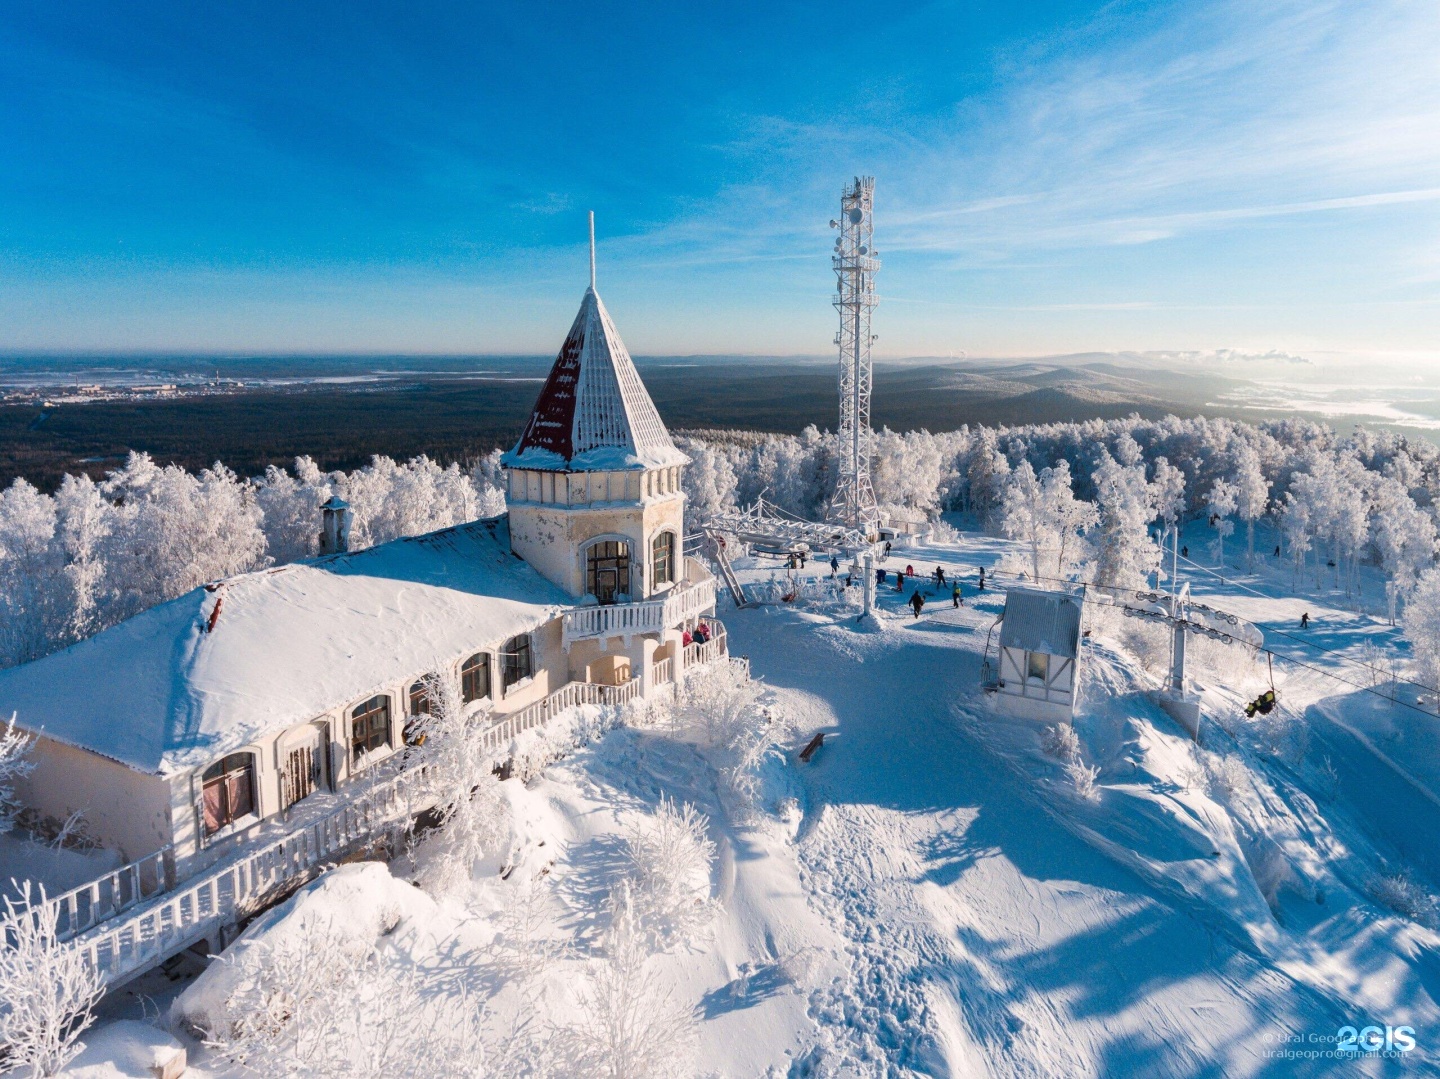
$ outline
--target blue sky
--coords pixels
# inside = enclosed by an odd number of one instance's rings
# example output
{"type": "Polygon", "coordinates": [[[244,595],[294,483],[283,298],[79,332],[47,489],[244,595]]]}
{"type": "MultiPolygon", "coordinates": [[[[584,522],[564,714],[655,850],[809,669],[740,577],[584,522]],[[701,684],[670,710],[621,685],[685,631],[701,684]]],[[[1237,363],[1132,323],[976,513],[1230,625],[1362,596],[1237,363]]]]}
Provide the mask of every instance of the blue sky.
{"type": "Polygon", "coordinates": [[[635,353],[826,353],[833,330],[828,227],[842,184],[858,171],[876,175],[880,355],[992,355],[1131,349],[1437,355],[1440,330],[1440,5],[1425,2],[936,3],[848,9],[832,4],[334,4],[0,3],[0,349],[153,349],[245,351],[553,352],[585,287],[585,209],[598,213],[601,291],[635,353]]]}

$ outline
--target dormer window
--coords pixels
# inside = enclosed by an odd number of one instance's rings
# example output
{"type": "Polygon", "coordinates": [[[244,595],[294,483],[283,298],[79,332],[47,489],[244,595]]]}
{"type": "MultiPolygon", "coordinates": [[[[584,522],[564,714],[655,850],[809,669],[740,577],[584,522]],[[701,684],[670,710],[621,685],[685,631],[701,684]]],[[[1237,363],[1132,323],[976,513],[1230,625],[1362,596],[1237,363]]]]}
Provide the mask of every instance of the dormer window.
{"type": "Polygon", "coordinates": [[[652,539],[652,569],[651,582],[653,587],[674,583],[675,578],[676,562],[676,544],[675,533],[666,531],[658,534],[652,539]]]}

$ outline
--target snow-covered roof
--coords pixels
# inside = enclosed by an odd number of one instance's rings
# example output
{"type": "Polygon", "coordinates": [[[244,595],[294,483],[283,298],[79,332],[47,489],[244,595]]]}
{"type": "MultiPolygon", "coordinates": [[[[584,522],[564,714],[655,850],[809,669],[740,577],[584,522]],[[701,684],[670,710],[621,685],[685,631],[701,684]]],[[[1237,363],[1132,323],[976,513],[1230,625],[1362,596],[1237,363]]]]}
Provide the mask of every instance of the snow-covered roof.
{"type": "Polygon", "coordinates": [[[1028,588],[1012,588],[1007,592],[999,645],[1074,659],[1078,654],[1081,631],[1082,600],[1079,596],[1068,593],[1028,588]]]}
{"type": "Polygon", "coordinates": [[[51,656],[0,672],[0,712],[49,737],[109,756],[144,772],[166,774],[205,764],[269,731],[294,725],[544,623],[570,601],[509,549],[505,518],[492,518],[374,547],[244,575],[194,590],[51,656]]]}
{"type": "Polygon", "coordinates": [[[668,467],[688,463],[688,457],[675,447],[599,295],[592,286],[586,290],[579,312],[560,351],[519,441],[501,460],[506,467],[552,471],[610,471],[668,467]]]}

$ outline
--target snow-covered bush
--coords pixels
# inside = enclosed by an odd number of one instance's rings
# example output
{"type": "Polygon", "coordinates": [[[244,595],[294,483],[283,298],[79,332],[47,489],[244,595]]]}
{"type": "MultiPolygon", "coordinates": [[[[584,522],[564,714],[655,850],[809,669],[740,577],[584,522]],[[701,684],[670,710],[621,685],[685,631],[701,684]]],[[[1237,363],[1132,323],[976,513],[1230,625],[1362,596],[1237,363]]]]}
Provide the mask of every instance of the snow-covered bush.
{"type": "Polygon", "coordinates": [[[556,921],[556,911],[552,893],[541,879],[526,879],[511,893],[508,903],[499,914],[500,931],[495,941],[498,967],[511,976],[520,979],[542,979],[568,951],[567,943],[553,936],[552,931],[556,921]]]}
{"type": "MultiPolygon", "coordinates": [[[[539,774],[546,766],[567,756],[576,748],[591,744],[610,731],[636,717],[648,722],[648,710],[642,701],[625,706],[584,705],[569,709],[542,726],[523,732],[507,748],[513,776],[525,781],[539,774]]],[[[501,747],[501,756],[507,755],[505,747],[501,747]]]]}
{"type": "Polygon", "coordinates": [[[717,907],[710,897],[710,879],[716,852],[715,844],[708,838],[708,819],[688,803],[679,805],[663,795],[654,813],[634,822],[626,837],[625,852],[629,892],[640,926],[660,944],[683,943],[692,939],[713,918],[717,907]]]}
{"type": "Polygon", "coordinates": [[[1375,876],[1368,889],[1370,895],[1376,902],[1413,921],[1434,929],[1437,923],[1437,910],[1435,900],[1407,869],[1402,868],[1375,876]]]}
{"type": "Polygon", "coordinates": [[[1082,800],[1093,801],[1098,798],[1097,780],[1100,772],[1099,766],[1086,764],[1078,752],[1065,764],[1065,773],[1074,785],[1076,793],[1082,800]]]}
{"type": "Polygon", "coordinates": [[[15,795],[14,783],[34,769],[34,763],[29,754],[30,738],[16,727],[16,716],[13,712],[6,726],[0,729],[0,833],[7,831],[13,826],[16,812],[19,808],[15,795]]]}
{"type": "Polygon", "coordinates": [[[467,998],[462,983],[448,996],[444,987],[458,984],[428,973],[412,963],[391,959],[372,946],[355,946],[353,939],[328,933],[324,927],[312,926],[308,939],[289,937],[278,943],[260,942],[250,956],[254,973],[239,982],[227,1002],[228,1021],[204,1032],[206,1045],[218,1057],[257,1075],[332,1077],[336,1079],[395,1079],[399,1077],[478,1077],[485,1074],[483,1044],[477,1009],[467,998]]]}
{"type": "Polygon", "coordinates": [[[783,723],[772,706],[764,702],[762,686],[751,679],[744,664],[723,660],[687,671],[682,699],[676,706],[677,721],[693,729],[710,749],[724,787],[734,800],[736,811],[743,817],[774,808],[766,794],[765,778],[783,723]]]}
{"type": "Polygon", "coordinates": [[[1042,735],[1042,744],[1047,753],[1059,760],[1067,761],[1080,754],[1080,742],[1072,724],[1063,723],[1046,727],[1042,735]]]}
{"type": "Polygon", "coordinates": [[[1206,754],[1204,759],[1209,783],[1209,790],[1211,794],[1227,804],[1233,801],[1237,795],[1249,788],[1251,782],[1248,769],[1238,754],[1206,754]]]}
{"type": "Polygon", "coordinates": [[[665,1079],[685,1073],[696,1038],[694,1011],[655,975],[646,934],[629,889],[622,884],[611,897],[611,924],[605,938],[603,960],[591,966],[580,996],[577,1018],[559,1030],[553,1044],[572,1074],[607,1079],[665,1079]]]}
{"type": "Polygon", "coordinates": [[[60,942],[57,934],[59,909],[46,901],[44,889],[35,889],[28,881],[21,885],[18,900],[5,897],[5,913],[0,919],[0,1055],[0,1062],[13,1071],[28,1068],[32,1077],[57,1075],[85,1048],[79,1038],[93,1021],[93,1011],[104,993],[104,982],[79,949],[60,942]]]}

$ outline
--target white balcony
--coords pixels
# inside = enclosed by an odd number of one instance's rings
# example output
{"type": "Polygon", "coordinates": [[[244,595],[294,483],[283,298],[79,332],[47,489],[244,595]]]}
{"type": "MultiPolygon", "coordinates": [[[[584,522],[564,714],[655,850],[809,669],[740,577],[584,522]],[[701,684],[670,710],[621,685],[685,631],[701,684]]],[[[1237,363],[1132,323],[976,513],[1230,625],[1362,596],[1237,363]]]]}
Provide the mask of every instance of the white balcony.
{"type": "Polygon", "coordinates": [[[716,590],[714,577],[695,559],[687,559],[685,579],[663,595],[647,601],[576,608],[563,615],[563,637],[566,648],[575,640],[621,637],[627,641],[634,636],[662,632],[714,609],[716,590]]]}

